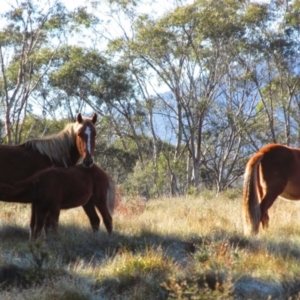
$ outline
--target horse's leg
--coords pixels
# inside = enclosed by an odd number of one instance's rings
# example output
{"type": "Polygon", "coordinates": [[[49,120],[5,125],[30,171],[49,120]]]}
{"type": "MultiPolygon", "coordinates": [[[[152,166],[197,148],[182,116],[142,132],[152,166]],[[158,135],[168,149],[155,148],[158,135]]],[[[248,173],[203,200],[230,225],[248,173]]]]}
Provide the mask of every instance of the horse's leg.
{"type": "Polygon", "coordinates": [[[104,224],[109,234],[112,233],[113,226],[112,222],[112,218],[107,206],[106,197],[107,196],[99,196],[97,197],[93,197],[93,200],[94,204],[98,209],[103,219],[104,224]]]}
{"type": "Polygon", "coordinates": [[[264,196],[264,191],[260,183],[260,178],[261,174],[259,172],[258,177],[258,181],[257,186],[256,186],[259,197],[261,214],[261,218],[260,220],[264,229],[267,229],[269,226],[269,220],[268,209],[274,202],[276,198],[275,196],[274,200],[272,196],[270,193],[264,196]]]}
{"type": "Polygon", "coordinates": [[[46,219],[45,224],[45,231],[46,235],[49,235],[49,233],[56,233],[58,228],[59,218],[60,213],[60,209],[52,209],[49,213],[46,219]]]}
{"type": "Polygon", "coordinates": [[[99,231],[100,221],[100,219],[96,212],[94,204],[92,200],[90,199],[84,206],[83,204],[83,208],[85,212],[89,219],[92,229],[94,232],[99,231]]]}
{"type": "Polygon", "coordinates": [[[30,239],[32,239],[35,226],[36,222],[36,218],[35,207],[33,203],[31,206],[31,212],[30,227],[30,239]]]}
{"type": "Polygon", "coordinates": [[[268,228],[269,224],[269,218],[268,209],[272,206],[274,202],[281,193],[282,191],[279,192],[279,191],[275,189],[271,191],[267,191],[263,198],[262,199],[260,204],[261,214],[261,220],[262,226],[264,229],[268,228]]]}
{"type": "Polygon", "coordinates": [[[33,205],[33,208],[35,216],[35,225],[32,234],[31,239],[35,240],[36,238],[40,236],[44,226],[45,222],[46,219],[49,212],[48,210],[44,208],[40,208],[39,206],[33,205]]]}
{"type": "Polygon", "coordinates": [[[266,161],[262,161],[260,168],[260,171],[258,175],[258,179],[259,183],[257,186],[258,192],[260,196],[261,222],[264,229],[268,228],[269,224],[269,218],[268,209],[272,206],[274,202],[280,194],[282,194],[286,186],[288,179],[287,172],[283,172],[282,166],[277,166],[271,159],[266,161]]]}

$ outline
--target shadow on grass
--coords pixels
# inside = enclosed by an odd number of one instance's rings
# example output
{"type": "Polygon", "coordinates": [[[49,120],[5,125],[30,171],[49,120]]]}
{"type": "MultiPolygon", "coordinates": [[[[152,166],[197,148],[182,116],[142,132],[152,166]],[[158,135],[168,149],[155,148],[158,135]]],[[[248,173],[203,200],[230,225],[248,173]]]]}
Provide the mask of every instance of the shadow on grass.
{"type": "Polygon", "coordinates": [[[3,224],[0,228],[0,240],[3,241],[7,240],[8,241],[18,240],[19,241],[23,241],[25,242],[29,240],[29,228],[26,228],[18,226],[14,226],[10,224],[3,224]]]}
{"type": "MultiPolygon", "coordinates": [[[[173,235],[161,235],[145,230],[135,235],[126,235],[115,231],[111,236],[103,229],[94,234],[89,228],[82,228],[72,225],[60,225],[57,234],[38,238],[45,242],[49,250],[59,255],[63,262],[67,263],[75,261],[79,259],[90,263],[94,261],[99,263],[105,258],[113,256],[121,250],[124,249],[133,253],[143,252],[150,248],[163,250],[163,253],[173,259],[178,263],[185,265],[184,257],[191,255],[197,251],[203,244],[212,243],[219,243],[225,241],[232,248],[245,249],[254,253],[262,250],[263,246],[269,255],[292,258],[296,260],[300,260],[300,250],[299,245],[288,240],[275,242],[273,241],[261,241],[254,237],[249,238],[242,235],[229,233],[223,230],[218,230],[207,236],[193,236],[186,239],[173,235]]],[[[0,232],[1,248],[6,247],[7,251],[11,245],[16,245],[15,242],[26,245],[29,244],[29,229],[23,227],[8,225],[1,225],[0,232]]]]}
{"type": "Polygon", "coordinates": [[[256,236],[250,237],[245,237],[244,235],[236,234],[229,233],[223,230],[220,230],[204,238],[205,240],[219,242],[226,240],[232,248],[246,249],[250,252],[255,253],[264,249],[266,253],[271,256],[278,257],[286,257],[294,259],[300,261],[300,252],[299,243],[293,242],[287,239],[278,239],[278,241],[268,240],[267,239],[263,240],[256,236]]]}
{"type": "MultiPolygon", "coordinates": [[[[262,241],[255,238],[247,238],[242,235],[230,233],[222,230],[216,231],[206,236],[194,236],[184,239],[174,235],[161,235],[145,230],[135,235],[128,235],[114,232],[110,237],[104,229],[97,233],[93,233],[90,228],[66,225],[60,225],[58,235],[51,235],[44,239],[40,239],[43,248],[29,248],[36,243],[28,243],[29,231],[25,228],[8,225],[0,226],[1,251],[3,248],[7,253],[10,249],[14,251],[13,255],[23,257],[26,252],[32,261],[31,267],[25,267],[8,262],[0,264],[0,287],[5,288],[11,285],[16,285],[20,287],[27,287],[34,283],[36,284],[50,278],[56,278],[60,276],[77,276],[62,271],[66,265],[80,261],[88,266],[99,266],[108,259],[123,251],[128,251],[134,254],[144,253],[148,250],[160,251],[182,268],[187,268],[189,261],[193,261],[194,254],[205,245],[222,243],[225,241],[231,249],[245,249],[254,254],[264,248],[270,256],[287,257],[300,261],[300,250],[298,244],[288,241],[262,241]],[[16,240],[20,246],[16,249],[15,244],[16,240]],[[60,267],[53,267],[52,262],[60,267]],[[44,257],[40,254],[46,253],[44,257]]],[[[299,292],[300,282],[297,278],[292,282],[265,282],[242,274],[238,279],[233,279],[234,289],[233,293],[237,295],[247,295],[247,297],[271,296],[276,298],[284,294],[292,296],[299,292]]],[[[121,293],[127,290],[127,286],[134,285],[149,284],[139,275],[125,278],[123,282],[117,282],[114,278],[108,279],[106,286],[114,285],[121,293]]],[[[214,276],[208,281],[210,274],[205,272],[207,285],[213,290],[216,285],[214,276]]],[[[159,291],[163,300],[167,296],[160,287],[159,291]]],[[[203,283],[198,277],[195,281],[200,287],[203,283]]],[[[149,285],[149,290],[153,289],[153,285],[149,285]]],[[[220,273],[222,278],[227,276],[220,273]]]]}

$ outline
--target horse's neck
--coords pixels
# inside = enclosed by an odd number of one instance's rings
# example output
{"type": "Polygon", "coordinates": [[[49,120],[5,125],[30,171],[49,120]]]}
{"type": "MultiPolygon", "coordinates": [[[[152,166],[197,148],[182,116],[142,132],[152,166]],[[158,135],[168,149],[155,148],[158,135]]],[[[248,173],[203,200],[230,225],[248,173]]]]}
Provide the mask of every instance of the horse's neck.
{"type": "Polygon", "coordinates": [[[81,158],[80,153],[79,153],[77,148],[76,145],[73,145],[70,149],[69,151],[69,155],[67,156],[63,156],[54,160],[50,158],[55,166],[64,167],[69,167],[77,165],[81,158]]]}
{"type": "Polygon", "coordinates": [[[67,163],[68,168],[70,166],[74,166],[79,162],[81,158],[80,153],[79,153],[77,148],[75,144],[70,151],[70,160],[68,164],[67,163]]]}
{"type": "Polygon", "coordinates": [[[25,147],[33,149],[35,151],[39,151],[40,155],[44,155],[48,157],[54,165],[63,167],[67,167],[76,165],[79,161],[81,157],[76,145],[75,140],[74,143],[67,142],[68,146],[64,147],[59,145],[60,143],[64,144],[65,142],[64,140],[60,140],[56,145],[48,140],[40,139],[41,140],[35,139],[37,140],[31,140],[24,143],[25,147]],[[60,149],[59,151],[56,149],[60,149]],[[65,149],[63,151],[61,149],[65,149]]]}

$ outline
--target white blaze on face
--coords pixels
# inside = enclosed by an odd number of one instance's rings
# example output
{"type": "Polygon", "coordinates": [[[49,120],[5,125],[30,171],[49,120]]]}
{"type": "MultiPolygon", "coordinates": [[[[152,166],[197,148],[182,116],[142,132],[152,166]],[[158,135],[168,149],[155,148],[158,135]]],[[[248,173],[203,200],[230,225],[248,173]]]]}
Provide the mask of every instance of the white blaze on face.
{"type": "Polygon", "coordinates": [[[86,127],[85,133],[87,136],[87,149],[90,154],[91,152],[91,129],[88,127],[86,127]]]}

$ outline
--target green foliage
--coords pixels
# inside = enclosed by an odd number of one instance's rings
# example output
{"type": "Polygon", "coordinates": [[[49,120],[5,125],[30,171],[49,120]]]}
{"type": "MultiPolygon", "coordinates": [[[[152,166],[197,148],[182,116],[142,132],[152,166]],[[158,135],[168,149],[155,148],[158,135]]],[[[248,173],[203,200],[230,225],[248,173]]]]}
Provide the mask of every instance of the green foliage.
{"type": "Polygon", "coordinates": [[[20,142],[24,142],[29,139],[36,138],[40,138],[47,135],[55,134],[63,129],[69,122],[69,120],[63,119],[62,119],[58,121],[55,120],[42,118],[37,116],[33,114],[28,114],[24,122],[20,142]]]}
{"type": "Polygon", "coordinates": [[[6,78],[7,82],[6,82],[9,88],[12,88],[17,82],[17,78],[19,70],[19,65],[17,60],[13,61],[7,66],[6,71],[6,78]]]}
{"type": "Polygon", "coordinates": [[[116,99],[124,99],[131,91],[132,85],[128,77],[127,70],[122,64],[113,65],[109,64],[100,52],[76,46],[65,46],[56,54],[57,67],[54,71],[50,73],[50,82],[51,86],[63,90],[67,95],[72,96],[96,97],[95,102],[101,105],[103,101],[112,101],[116,99]]]}
{"type": "MultiPolygon", "coordinates": [[[[184,166],[185,162],[181,159],[182,160],[172,160],[168,158],[166,153],[167,149],[160,151],[155,167],[153,161],[149,159],[142,164],[138,160],[134,168],[133,173],[129,174],[127,178],[123,184],[124,192],[130,195],[137,195],[148,198],[156,198],[160,195],[166,194],[170,194],[171,186],[171,177],[172,171],[177,177],[179,182],[184,182],[184,175],[185,177],[184,166]]],[[[181,189],[184,190],[184,186],[180,186],[181,189]]]]}
{"type": "Polygon", "coordinates": [[[233,0],[231,1],[226,0],[217,2],[209,1],[198,1],[197,4],[198,8],[198,12],[196,17],[200,20],[198,28],[204,39],[222,39],[226,40],[232,37],[240,37],[244,34],[244,29],[241,23],[239,11],[241,7],[241,3],[233,0]]]}
{"type": "Polygon", "coordinates": [[[96,151],[95,155],[97,163],[109,173],[116,181],[119,184],[124,182],[129,174],[133,172],[138,158],[137,154],[133,151],[129,150],[129,151],[123,150],[125,149],[120,148],[116,145],[107,146],[102,139],[101,144],[96,145],[96,151]]]}
{"type": "Polygon", "coordinates": [[[107,47],[107,51],[106,51],[108,54],[112,52],[118,52],[122,50],[122,49],[125,45],[126,44],[122,38],[116,38],[109,42],[107,47]]]}
{"type": "Polygon", "coordinates": [[[115,5],[119,6],[122,10],[124,10],[128,9],[133,6],[133,7],[137,5],[138,1],[132,0],[108,0],[108,3],[111,5],[115,5]]]}
{"type": "Polygon", "coordinates": [[[112,261],[107,263],[111,266],[105,271],[100,271],[98,279],[98,284],[106,288],[114,294],[125,294],[131,290],[138,290],[137,297],[133,299],[153,298],[164,299],[164,295],[163,290],[159,287],[159,283],[163,277],[171,271],[170,268],[173,265],[171,261],[166,258],[152,249],[147,249],[145,253],[137,254],[133,254],[127,251],[122,252],[117,254],[112,261]],[[155,278],[155,280],[150,280],[150,278],[155,278]]]}
{"type": "Polygon", "coordinates": [[[159,57],[163,58],[164,55],[170,50],[170,46],[176,37],[173,33],[166,28],[160,24],[156,24],[151,20],[147,20],[141,19],[137,22],[136,26],[138,29],[137,37],[138,43],[134,45],[134,50],[140,52],[142,51],[147,54],[152,58],[159,57]]]}
{"type": "Polygon", "coordinates": [[[300,20],[299,12],[300,8],[300,2],[299,0],[295,0],[289,5],[289,9],[285,16],[285,18],[287,22],[287,24],[291,26],[296,28],[299,26],[300,20]]]}
{"type": "Polygon", "coordinates": [[[45,30],[53,30],[62,28],[63,24],[64,24],[63,20],[65,20],[59,15],[54,15],[50,18],[48,19],[44,26],[45,26],[45,30]]]}
{"type": "Polygon", "coordinates": [[[263,21],[266,21],[267,17],[268,17],[267,12],[267,7],[262,5],[256,4],[250,4],[247,8],[243,16],[243,20],[248,26],[255,25],[256,25],[263,21]]]}
{"type": "Polygon", "coordinates": [[[88,13],[86,8],[84,7],[80,7],[71,15],[73,19],[76,24],[83,25],[88,28],[92,26],[95,22],[96,21],[94,15],[88,13]]]}
{"type": "Polygon", "coordinates": [[[187,195],[196,197],[197,195],[198,197],[199,192],[197,187],[194,187],[192,186],[188,188],[186,194],[187,192],[187,195]]]}
{"type": "Polygon", "coordinates": [[[186,182],[185,178],[186,174],[185,171],[186,161],[184,155],[179,159],[173,159],[171,149],[167,147],[163,147],[160,152],[157,162],[157,169],[156,182],[158,190],[160,195],[165,194],[170,194],[171,181],[172,173],[177,175],[178,183],[182,183],[179,187],[182,193],[186,192],[185,188],[186,188],[185,184],[186,182]]]}
{"type": "Polygon", "coordinates": [[[37,51],[38,52],[33,53],[31,57],[32,61],[37,65],[35,66],[47,65],[52,58],[55,57],[55,52],[50,48],[43,48],[37,51]]]}
{"type": "Polygon", "coordinates": [[[135,196],[137,195],[148,198],[156,197],[158,192],[156,188],[155,181],[155,172],[153,168],[152,162],[150,162],[146,165],[142,165],[139,161],[137,161],[133,173],[128,175],[126,180],[123,184],[123,189],[126,194],[135,196]]]}
{"type": "Polygon", "coordinates": [[[6,17],[9,17],[11,20],[16,21],[20,21],[22,20],[23,12],[24,14],[24,9],[21,7],[17,8],[16,8],[12,10],[6,14],[6,17]]]}
{"type": "Polygon", "coordinates": [[[208,200],[216,197],[216,190],[206,189],[204,189],[200,191],[200,194],[202,198],[208,200]]]}
{"type": "Polygon", "coordinates": [[[149,249],[143,254],[137,254],[137,255],[130,253],[127,251],[122,252],[116,255],[112,263],[112,268],[108,270],[110,270],[111,274],[105,274],[105,276],[120,278],[124,278],[134,276],[144,276],[148,274],[157,275],[161,275],[162,272],[168,271],[169,266],[166,259],[162,255],[151,249],[149,249]]]}
{"type": "Polygon", "coordinates": [[[157,163],[157,174],[156,181],[157,187],[161,194],[162,193],[167,191],[165,190],[169,185],[169,179],[168,160],[167,160],[165,155],[162,151],[159,155],[157,163]]]}
{"type": "Polygon", "coordinates": [[[64,90],[69,95],[76,93],[81,85],[88,87],[90,84],[86,77],[85,79],[85,74],[88,70],[97,74],[104,62],[102,57],[94,51],[88,51],[80,47],[63,47],[57,55],[57,57],[60,61],[60,67],[56,70],[50,74],[50,84],[54,87],[58,87],[64,90]],[[98,66],[96,68],[96,61],[98,66]]]}
{"type": "Polygon", "coordinates": [[[38,241],[31,243],[29,243],[29,252],[31,253],[32,257],[32,263],[35,269],[42,269],[49,261],[50,256],[51,257],[50,253],[46,246],[42,241],[38,240],[38,241]]]}
{"type": "Polygon", "coordinates": [[[242,195],[242,189],[240,188],[229,188],[227,189],[221,193],[224,194],[225,197],[231,200],[235,200],[240,198],[240,195],[242,195]]]}
{"type": "Polygon", "coordinates": [[[195,260],[201,262],[199,263],[204,263],[208,261],[210,258],[210,254],[205,247],[203,247],[199,249],[193,256],[195,260]]]}

